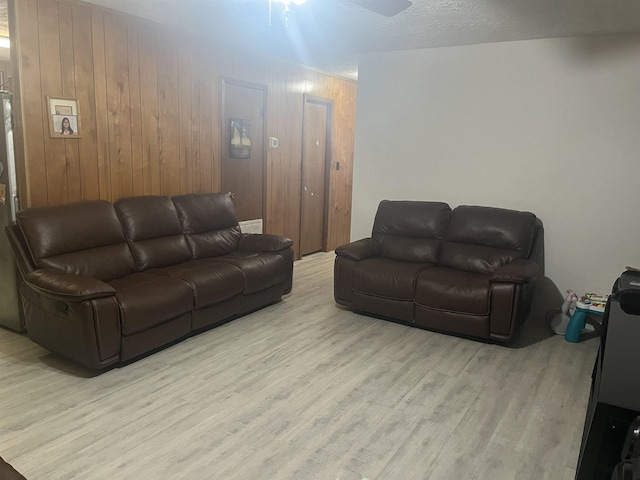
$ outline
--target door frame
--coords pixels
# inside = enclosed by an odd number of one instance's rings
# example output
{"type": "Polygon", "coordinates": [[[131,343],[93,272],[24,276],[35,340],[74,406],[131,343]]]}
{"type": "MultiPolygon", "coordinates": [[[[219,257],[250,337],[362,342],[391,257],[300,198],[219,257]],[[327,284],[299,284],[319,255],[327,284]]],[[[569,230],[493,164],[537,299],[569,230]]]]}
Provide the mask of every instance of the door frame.
{"type": "MultiPolygon", "coordinates": [[[[310,103],[323,105],[327,108],[325,147],[324,176],[324,194],[323,217],[323,230],[322,251],[327,251],[328,239],[328,219],[329,205],[330,183],[330,174],[332,163],[332,150],[333,104],[333,100],[327,98],[311,95],[304,93],[303,98],[301,153],[301,171],[299,196],[300,200],[299,237],[301,243],[302,238],[303,212],[302,208],[304,189],[304,171],[305,167],[304,134],[306,104],[310,103]]],[[[302,250],[300,247],[300,259],[302,256],[302,250]]]]}
{"type": "Polygon", "coordinates": [[[267,97],[268,89],[267,85],[221,76],[220,100],[219,123],[219,148],[220,168],[219,172],[220,178],[220,188],[222,191],[222,163],[224,156],[226,142],[225,133],[227,119],[224,118],[226,106],[226,86],[229,85],[260,90],[263,92],[262,117],[263,142],[262,149],[263,158],[261,166],[262,172],[262,197],[262,209],[263,233],[266,233],[267,220],[266,216],[267,210],[267,171],[267,140],[268,136],[267,131],[267,107],[268,101],[267,97]]]}

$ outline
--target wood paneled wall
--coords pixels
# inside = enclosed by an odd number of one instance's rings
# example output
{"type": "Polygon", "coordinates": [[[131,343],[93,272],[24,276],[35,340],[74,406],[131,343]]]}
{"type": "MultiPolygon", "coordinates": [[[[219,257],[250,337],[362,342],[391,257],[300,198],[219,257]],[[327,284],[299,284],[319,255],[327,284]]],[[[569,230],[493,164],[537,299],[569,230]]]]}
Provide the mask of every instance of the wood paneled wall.
{"type": "Polygon", "coordinates": [[[291,64],[232,51],[203,38],[123,14],[69,0],[10,0],[16,99],[16,149],[22,206],[45,206],[99,198],[113,200],[125,196],[149,194],[171,195],[194,192],[214,192],[220,190],[220,96],[222,76],[267,85],[267,135],[280,138],[280,148],[267,150],[265,231],[299,240],[303,93],[333,100],[332,164],[329,189],[328,249],[349,241],[356,91],[356,83],[291,64]],[[77,97],[83,137],[78,139],[49,138],[46,96],[77,97]]]}

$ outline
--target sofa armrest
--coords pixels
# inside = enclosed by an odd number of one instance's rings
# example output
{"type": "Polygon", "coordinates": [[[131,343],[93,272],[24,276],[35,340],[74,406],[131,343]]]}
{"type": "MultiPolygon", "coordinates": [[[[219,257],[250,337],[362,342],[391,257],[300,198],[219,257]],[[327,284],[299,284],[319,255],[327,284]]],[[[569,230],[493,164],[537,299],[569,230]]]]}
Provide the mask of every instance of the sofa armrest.
{"type": "Polygon", "coordinates": [[[380,255],[380,251],[377,245],[374,243],[372,238],[365,238],[339,247],[335,249],[336,255],[348,258],[355,261],[359,261],[368,258],[380,255]]]}
{"type": "Polygon", "coordinates": [[[35,290],[44,295],[61,301],[74,303],[96,298],[111,296],[115,294],[115,289],[110,285],[102,281],[86,276],[72,274],[53,269],[41,269],[29,273],[25,275],[25,282],[35,290]]]}
{"type": "Polygon", "coordinates": [[[34,265],[30,255],[29,250],[21,230],[17,225],[13,224],[5,226],[5,233],[6,235],[17,265],[22,276],[29,272],[34,271],[36,267],[34,265]]]}
{"type": "Polygon", "coordinates": [[[278,252],[284,250],[293,246],[293,241],[290,239],[282,236],[267,234],[244,234],[240,240],[239,245],[239,250],[245,251],[266,252],[278,252]]]}
{"type": "Polygon", "coordinates": [[[523,259],[519,259],[500,267],[494,272],[491,278],[491,282],[498,282],[517,283],[524,284],[532,282],[537,279],[540,269],[538,264],[531,260],[523,259]]]}

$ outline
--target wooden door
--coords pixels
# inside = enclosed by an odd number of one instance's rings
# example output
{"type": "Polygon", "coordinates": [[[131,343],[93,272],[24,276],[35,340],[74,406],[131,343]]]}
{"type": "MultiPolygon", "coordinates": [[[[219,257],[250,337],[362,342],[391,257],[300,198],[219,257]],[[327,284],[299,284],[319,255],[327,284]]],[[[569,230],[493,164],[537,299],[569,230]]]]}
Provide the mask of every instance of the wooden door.
{"type": "Polygon", "coordinates": [[[302,169],[300,254],[304,255],[324,250],[326,246],[326,226],[327,166],[329,162],[329,138],[331,115],[331,103],[325,100],[305,96],[303,119],[303,148],[302,169]]]}
{"type": "Polygon", "coordinates": [[[222,90],[222,126],[221,191],[230,194],[234,201],[237,216],[239,221],[258,219],[263,218],[264,206],[264,172],[265,154],[264,117],[266,94],[266,86],[227,79],[223,79],[222,90]]]}

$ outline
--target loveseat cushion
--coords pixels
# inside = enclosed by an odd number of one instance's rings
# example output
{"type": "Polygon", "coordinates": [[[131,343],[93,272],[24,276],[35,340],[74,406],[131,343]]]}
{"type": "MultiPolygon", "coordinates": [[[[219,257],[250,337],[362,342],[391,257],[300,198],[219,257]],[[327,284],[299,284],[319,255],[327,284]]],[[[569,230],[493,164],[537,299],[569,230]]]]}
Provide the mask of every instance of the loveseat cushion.
{"type": "Polygon", "coordinates": [[[442,267],[436,267],[421,271],[417,278],[415,304],[440,310],[470,314],[486,315],[489,311],[490,283],[491,275],[468,272],[442,267]]]}
{"type": "Polygon", "coordinates": [[[337,257],[344,257],[354,261],[360,261],[372,257],[378,256],[381,254],[380,245],[371,238],[364,238],[359,240],[340,246],[335,249],[335,253],[337,257]]]}
{"type": "Polygon", "coordinates": [[[247,295],[252,294],[285,282],[287,270],[283,256],[279,253],[267,252],[250,252],[236,251],[234,253],[220,257],[216,257],[216,260],[228,263],[235,266],[241,270],[245,279],[243,294],[247,295]]]}
{"type": "Polygon", "coordinates": [[[374,257],[357,262],[353,269],[353,290],[361,293],[390,299],[405,300],[413,300],[415,292],[415,283],[420,271],[434,265],[427,263],[403,262],[382,257],[374,257]]]}
{"type": "Polygon", "coordinates": [[[112,204],[102,200],[73,203],[65,205],[26,209],[17,213],[16,220],[31,254],[36,268],[53,268],[68,273],[82,275],[105,281],[127,275],[135,270],[135,264],[116,213],[112,204]]]}
{"type": "Polygon", "coordinates": [[[378,245],[382,256],[399,261],[437,263],[441,242],[447,227],[451,210],[447,203],[437,202],[409,201],[395,201],[383,200],[378,207],[373,227],[372,238],[378,245]]]}
{"type": "Polygon", "coordinates": [[[488,207],[472,206],[459,206],[452,212],[450,222],[442,248],[439,265],[463,271],[481,273],[492,273],[497,268],[520,258],[527,258],[531,251],[536,227],[536,216],[532,213],[488,207]]]}
{"type": "Polygon", "coordinates": [[[191,312],[194,302],[192,290],[187,283],[180,279],[166,276],[143,273],[135,273],[109,282],[115,289],[121,317],[122,333],[126,335],[130,335],[147,330],[186,313],[191,312]]]}
{"type": "Polygon", "coordinates": [[[193,292],[195,310],[222,302],[242,293],[245,285],[245,276],[239,268],[229,263],[218,262],[213,259],[201,259],[159,269],[149,270],[147,273],[167,275],[181,279],[189,285],[193,292]]]}
{"type": "Polygon", "coordinates": [[[170,198],[163,196],[156,196],[151,195],[118,199],[114,205],[119,216],[125,234],[130,243],[138,270],[145,270],[178,264],[191,260],[192,255],[182,230],[182,226],[175,208],[170,198]]]}
{"type": "Polygon", "coordinates": [[[177,211],[194,258],[203,258],[219,256],[234,252],[238,247],[242,234],[236,217],[233,203],[230,197],[222,193],[203,193],[182,195],[171,197],[177,211]]]}

